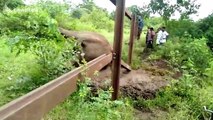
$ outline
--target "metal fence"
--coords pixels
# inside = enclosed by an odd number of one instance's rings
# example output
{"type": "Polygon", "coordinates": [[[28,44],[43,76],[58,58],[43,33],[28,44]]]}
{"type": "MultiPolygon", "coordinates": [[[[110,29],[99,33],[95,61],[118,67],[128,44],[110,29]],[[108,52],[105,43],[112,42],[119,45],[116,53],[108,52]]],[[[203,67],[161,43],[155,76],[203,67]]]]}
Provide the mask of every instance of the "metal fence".
{"type": "Polygon", "coordinates": [[[80,67],[75,69],[44,85],[21,97],[7,104],[0,108],[0,119],[3,120],[40,120],[47,113],[57,105],[64,100],[70,95],[77,90],[77,80],[82,79],[85,75],[89,76],[93,75],[95,71],[99,71],[101,69],[105,66],[112,62],[112,84],[114,91],[111,99],[117,99],[118,97],[119,82],[119,78],[121,62],[121,53],[123,34],[123,20],[125,14],[131,21],[131,30],[129,46],[129,50],[128,63],[131,64],[132,56],[133,43],[135,36],[134,34],[136,29],[136,16],[129,13],[125,8],[125,0],[109,0],[116,5],[115,33],[114,42],[113,53],[108,55],[104,54],[93,60],[87,63],[87,67],[80,67]],[[82,77],[82,72],[85,73],[82,77]]]}

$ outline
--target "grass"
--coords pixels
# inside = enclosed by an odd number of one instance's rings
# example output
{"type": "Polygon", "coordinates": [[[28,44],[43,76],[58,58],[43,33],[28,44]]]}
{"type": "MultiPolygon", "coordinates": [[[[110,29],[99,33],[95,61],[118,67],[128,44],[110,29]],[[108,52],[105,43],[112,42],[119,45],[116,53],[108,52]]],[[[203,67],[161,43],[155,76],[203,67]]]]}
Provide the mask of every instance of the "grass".
{"type": "MultiPolygon", "coordinates": [[[[87,86],[89,82],[85,83],[80,83],[79,86],[79,90],[67,99],[66,100],[51,111],[44,117],[44,120],[63,119],[89,120],[107,120],[111,119],[116,120],[129,120],[133,119],[133,109],[131,105],[128,100],[123,99],[115,101],[111,101],[111,90],[106,91],[100,90],[98,92],[98,96],[93,96],[90,91],[91,88],[87,86]]],[[[90,78],[86,78],[87,80],[90,78]]]]}
{"type": "MultiPolygon", "coordinates": [[[[0,43],[0,106],[1,106],[6,103],[21,95],[20,93],[19,95],[12,92],[10,92],[6,91],[12,88],[10,87],[18,83],[20,78],[24,76],[29,76],[33,74],[35,74],[35,72],[39,70],[39,68],[37,64],[35,63],[34,58],[29,52],[24,54],[20,54],[19,56],[16,56],[16,54],[11,52],[10,48],[6,45],[5,40],[1,40],[0,43]]],[[[26,93],[26,92],[22,91],[24,92],[23,94],[26,93]]]]}
{"type": "MultiPolygon", "coordinates": [[[[162,46],[156,51],[154,51],[151,58],[148,58],[148,60],[164,59],[168,60],[169,63],[175,68],[172,69],[177,69],[183,71],[183,75],[180,79],[176,80],[170,80],[171,84],[164,89],[160,90],[154,99],[150,100],[145,100],[143,99],[136,101],[135,105],[143,108],[150,109],[162,109],[168,113],[165,119],[173,120],[186,119],[194,120],[205,119],[204,116],[206,114],[203,109],[203,106],[207,106],[209,109],[213,109],[213,94],[212,74],[206,73],[200,74],[200,67],[196,67],[198,64],[196,60],[202,61],[204,57],[206,61],[202,62],[203,66],[208,64],[208,62],[212,60],[211,54],[208,54],[208,49],[205,45],[199,43],[198,45],[195,40],[190,43],[183,43],[176,41],[174,42],[178,42],[178,44],[184,45],[185,48],[190,48],[190,50],[194,50],[194,49],[198,50],[195,55],[192,55],[189,50],[185,51],[180,51],[184,48],[182,46],[168,42],[163,46],[162,46]],[[182,63],[187,62],[187,59],[182,59],[185,57],[192,61],[188,69],[180,66],[182,63]],[[181,67],[175,67],[174,67],[175,64],[181,67]],[[192,68],[195,71],[191,72],[192,68]],[[202,74],[207,74],[203,76],[202,74]]],[[[213,67],[212,66],[207,66],[205,72],[209,69],[210,71],[213,67]]]]}

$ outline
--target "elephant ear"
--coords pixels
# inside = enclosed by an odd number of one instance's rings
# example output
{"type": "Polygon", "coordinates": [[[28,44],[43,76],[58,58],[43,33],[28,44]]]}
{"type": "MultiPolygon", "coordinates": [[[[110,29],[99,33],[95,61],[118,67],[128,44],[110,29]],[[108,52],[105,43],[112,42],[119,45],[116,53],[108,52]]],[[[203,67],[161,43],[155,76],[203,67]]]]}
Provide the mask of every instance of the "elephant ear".
{"type": "Polygon", "coordinates": [[[84,48],[86,47],[86,44],[83,40],[81,43],[81,47],[84,48]]]}

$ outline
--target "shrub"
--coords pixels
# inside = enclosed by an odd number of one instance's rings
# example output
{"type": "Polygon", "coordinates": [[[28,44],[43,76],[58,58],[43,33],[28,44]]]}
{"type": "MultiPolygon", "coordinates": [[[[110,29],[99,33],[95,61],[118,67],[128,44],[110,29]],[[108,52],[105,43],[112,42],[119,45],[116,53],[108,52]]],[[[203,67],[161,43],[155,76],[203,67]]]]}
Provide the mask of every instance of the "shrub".
{"type": "Polygon", "coordinates": [[[209,63],[212,57],[212,55],[208,48],[206,44],[206,39],[202,38],[203,39],[193,39],[195,40],[188,38],[189,39],[183,38],[181,39],[175,39],[172,41],[168,41],[164,46],[160,46],[159,50],[156,53],[156,55],[159,55],[163,58],[169,60],[171,65],[180,69],[186,70],[192,74],[202,74],[205,70],[205,69],[209,67],[209,63]]]}
{"type": "Polygon", "coordinates": [[[212,14],[207,17],[201,20],[197,23],[198,29],[199,31],[197,33],[198,36],[196,37],[203,37],[203,36],[207,38],[207,43],[210,48],[213,49],[213,33],[212,35],[213,31],[213,26],[212,28],[213,24],[213,14],[212,14]]]}
{"type": "Polygon", "coordinates": [[[193,37],[197,35],[198,31],[196,23],[192,22],[194,21],[186,20],[178,20],[180,21],[174,20],[172,20],[168,22],[167,28],[170,35],[170,36],[181,37],[179,38],[186,37],[193,37]]]}
{"type": "Polygon", "coordinates": [[[58,26],[57,21],[50,16],[48,12],[39,7],[33,6],[29,6],[22,8],[17,8],[13,10],[5,10],[0,16],[0,21],[1,33],[4,34],[8,44],[12,49],[12,50],[17,52],[17,56],[18,55],[23,52],[29,52],[35,56],[35,59],[40,66],[40,71],[39,75],[35,76],[34,75],[28,76],[22,75],[15,86],[12,87],[11,91],[22,91],[20,90],[28,91],[32,90],[42,85],[64,73],[73,69],[75,67],[71,63],[71,61],[78,61],[77,53],[80,49],[80,47],[74,40],[70,39],[66,39],[62,36],[58,30],[58,26]]]}

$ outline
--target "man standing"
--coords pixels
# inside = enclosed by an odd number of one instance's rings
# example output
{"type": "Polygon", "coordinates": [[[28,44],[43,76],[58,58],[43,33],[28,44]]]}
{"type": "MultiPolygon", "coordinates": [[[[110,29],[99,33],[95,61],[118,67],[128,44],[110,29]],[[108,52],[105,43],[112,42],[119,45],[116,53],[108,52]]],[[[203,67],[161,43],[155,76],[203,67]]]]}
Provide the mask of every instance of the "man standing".
{"type": "Polygon", "coordinates": [[[151,27],[148,32],[147,37],[147,42],[146,40],[147,48],[153,48],[153,43],[155,35],[154,29],[155,28],[151,27]]]}
{"type": "Polygon", "coordinates": [[[156,43],[157,45],[166,43],[167,39],[169,34],[168,33],[165,29],[165,27],[161,27],[163,28],[159,28],[159,30],[157,34],[157,38],[156,43]]]}

